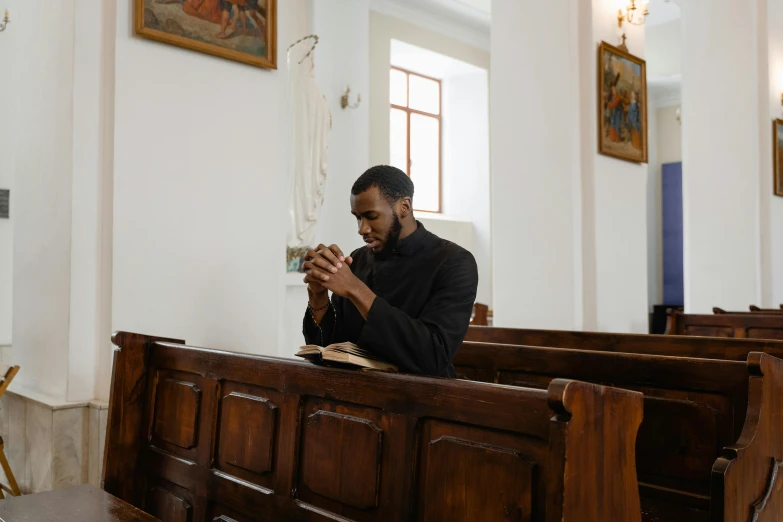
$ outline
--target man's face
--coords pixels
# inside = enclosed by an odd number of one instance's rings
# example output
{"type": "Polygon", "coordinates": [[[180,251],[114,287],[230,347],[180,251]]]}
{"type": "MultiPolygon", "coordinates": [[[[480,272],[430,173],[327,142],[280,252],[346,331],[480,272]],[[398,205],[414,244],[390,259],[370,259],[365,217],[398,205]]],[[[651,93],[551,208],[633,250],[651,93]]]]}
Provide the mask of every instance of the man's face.
{"type": "MultiPolygon", "coordinates": [[[[377,187],[373,187],[357,195],[351,195],[351,212],[357,220],[358,232],[363,238],[365,242],[374,254],[387,253],[394,249],[399,239],[402,227],[398,216],[398,212],[382,195],[377,187]]],[[[400,206],[398,201],[395,207],[400,206]]]]}

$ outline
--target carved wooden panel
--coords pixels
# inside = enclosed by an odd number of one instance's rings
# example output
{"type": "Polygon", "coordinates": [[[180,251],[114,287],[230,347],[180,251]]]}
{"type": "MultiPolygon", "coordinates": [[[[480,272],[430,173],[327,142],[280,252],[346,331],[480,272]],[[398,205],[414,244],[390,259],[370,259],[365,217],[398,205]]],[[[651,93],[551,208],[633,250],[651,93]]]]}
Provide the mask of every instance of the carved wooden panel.
{"type": "Polygon", "coordinates": [[[695,336],[719,337],[730,338],[734,337],[734,329],[730,327],[710,326],[703,326],[693,325],[691,326],[686,326],[684,330],[684,335],[695,336]]]}
{"type": "Polygon", "coordinates": [[[162,378],[157,386],[155,404],[155,416],[153,433],[157,438],[185,449],[193,448],[197,441],[197,426],[201,396],[201,391],[194,383],[168,378],[162,378]]]}
{"type": "Polygon", "coordinates": [[[383,440],[383,432],[375,423],[367,419],[329,411],[320,410],[309,415],[306,420],[304,444],[302,450],[302,484],[306,486],[313,492],[319,495],[359,509],[374,508],[378,506],[378,491],[381,467],[381,455],[383,440]]]}
{"type": "Polygon", "coordinates": [[[233,391],[221,399],[220,429],[218,443],[218,458],[221,463],[235,466],[248,471],[263,474],[272,471],[276,429],[277,407],[265,398],[233,391]]]}
{"type": "Polygon", "coordinates": [[[192,518],[192,506],[188,501],[176,494],[160,486],[155,486],[147,491],[145,506],[145,511],[158,518],[163,522],[191,522],[192,518]]]}
{"type": "Polygon", "coordinates": [[[419,519],[423,522],[433,521],[466,522],[495,522],[536,520],[534,513],[541,515],[544,505],[534,506],[544,492],[534,490],[536,466],[535,460],[546,458],[546,448],[535,444],[530,445],[507,434],[463,426],[429,421],[422,431],[418,504],[419,519]]]}
{"type": "Polygon", "coordinates": [[[746,336],[747,338],[756,339],[779,340],[783,340],[783,329],[763,328],[748,328],[746,336]]]}

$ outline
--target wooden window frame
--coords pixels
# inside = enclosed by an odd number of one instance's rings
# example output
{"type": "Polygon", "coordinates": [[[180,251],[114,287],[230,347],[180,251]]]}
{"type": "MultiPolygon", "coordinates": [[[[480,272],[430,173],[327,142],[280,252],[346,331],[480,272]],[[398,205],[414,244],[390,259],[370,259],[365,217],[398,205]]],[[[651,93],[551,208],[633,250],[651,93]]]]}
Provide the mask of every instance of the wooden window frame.
{"type": "Polygon", "coordinates": [[[410,144],[411,140],[410,131],[410,124],[411,114],[416,114],[437,119],[438,123],[438,207],[436,211],[416,209],[414,204],[414,210],[418,212],[436,213],[438,214],[442,213],[442,193],[443,147],[442,143],[443,129],[442,113],[443,115],[442,92],[442,80],[417,73],[395,66],[391,66],[391,70],[396,70],[406,74],[406,106],[402,106],[390,103],[390,109],[395,109],[400,110],[406,113],[407,128],[406,143],[406,173],[410,178],[411,174],[411,167],[410,144]],[[428,112],[410,108],[410,76],[415,76],[437,82],[439,95],[439,101],[438,114],[428,112]]]}

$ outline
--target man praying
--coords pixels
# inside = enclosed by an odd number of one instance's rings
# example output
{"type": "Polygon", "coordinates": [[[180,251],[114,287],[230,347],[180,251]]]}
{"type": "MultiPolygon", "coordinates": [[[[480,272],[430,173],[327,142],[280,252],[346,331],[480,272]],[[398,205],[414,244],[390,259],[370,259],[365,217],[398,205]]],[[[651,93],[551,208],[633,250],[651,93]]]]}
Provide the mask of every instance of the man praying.
{"type": "Polygon", "coordinates": [[[401,169],[389,166],[377,166],[369,169],[356,180],[351,191],[351,212],[357,220],[358,231],[367,245],[346,256],[336,244],[328,247],[321,245],[307,252],[303,266],[309,299],[303,325],[306,343],[324,346],[339,342],[352,342],[409,373],[450,377],[455,375],[452,360],[461,345],[468,327],[478,285],[478,275],[475,259],[470,252],[429,232],[413,217],[414,184],[401,169]]]}

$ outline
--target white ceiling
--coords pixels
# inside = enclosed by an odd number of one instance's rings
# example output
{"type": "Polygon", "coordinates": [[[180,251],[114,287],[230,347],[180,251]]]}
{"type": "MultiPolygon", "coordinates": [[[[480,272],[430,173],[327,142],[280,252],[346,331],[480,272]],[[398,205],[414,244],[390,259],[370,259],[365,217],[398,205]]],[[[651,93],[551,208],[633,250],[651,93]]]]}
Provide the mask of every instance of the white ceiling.
{"type": "Polygon", "coordinates": [[[439,79],[445,79],[451,77],[482,73],[486,74],[486,70],[423,48],[393,39],[391,43],[391,65],[424,75],[439,79]]]}
{"type": "Polygon", "coordinates": [[[393,3],[401,4],[428,12],[435,15],[449,18],[456,22],[461,23],[479,30],[488,32],[491,24],[491,0],[393,0],[393,3]]]}

